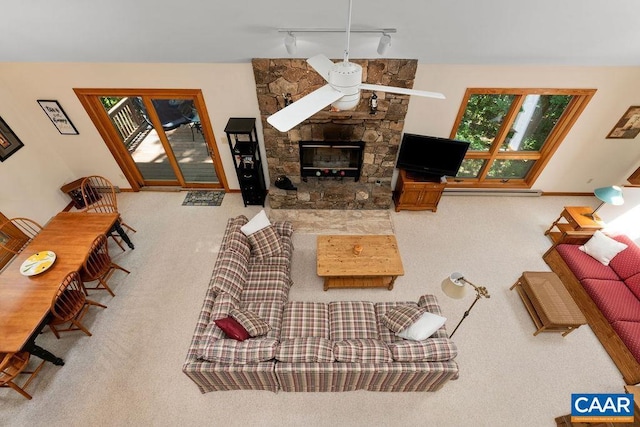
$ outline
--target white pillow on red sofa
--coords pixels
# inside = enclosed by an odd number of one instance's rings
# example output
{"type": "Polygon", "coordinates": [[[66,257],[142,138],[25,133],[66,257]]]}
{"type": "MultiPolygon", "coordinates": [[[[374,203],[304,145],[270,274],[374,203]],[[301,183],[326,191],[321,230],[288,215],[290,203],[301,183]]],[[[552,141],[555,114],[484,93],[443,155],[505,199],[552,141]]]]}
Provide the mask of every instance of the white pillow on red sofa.
{"type": "Polygon", "coordinates": [[[584,252],[600,262],[607,267],[610,261],[619,253],[628,247],[626,244],[619,242],[603,233],[598,229],[591,238],[583,245],[578,248],[580,250],[584,252]]]}

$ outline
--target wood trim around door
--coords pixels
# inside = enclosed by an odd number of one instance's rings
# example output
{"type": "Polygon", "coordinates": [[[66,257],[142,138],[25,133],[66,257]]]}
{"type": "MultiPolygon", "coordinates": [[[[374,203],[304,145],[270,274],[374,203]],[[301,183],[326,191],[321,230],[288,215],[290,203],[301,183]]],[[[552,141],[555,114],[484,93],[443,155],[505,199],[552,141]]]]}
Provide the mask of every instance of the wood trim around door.
{"type": "MultiPolygon", "coordinates": [[[[213,154],[214,165],[219,182],[219,186],[213,186],[212,188],[222,188],[227,192],[229,188],[214,133],[209,118],[203,95],[201,89],[137,89],[115,88],[111,89],[97,88],[75,88],[73,89],[108,148],[124,174],[133,191],[139,191],[143,184],[144,180],[124,146],[120,137],[104,112],[104,108],[97,97],[104,96],[119,96],[126,97],[137,96],[159,98],[193,99],[200,116],[202,130],[209,149],[213,154]]],[[[188,185],[193,188],[201,185],[188,185]]],[[[184,182],[179,182],[178,183],[184,187],[184,182]]]]}

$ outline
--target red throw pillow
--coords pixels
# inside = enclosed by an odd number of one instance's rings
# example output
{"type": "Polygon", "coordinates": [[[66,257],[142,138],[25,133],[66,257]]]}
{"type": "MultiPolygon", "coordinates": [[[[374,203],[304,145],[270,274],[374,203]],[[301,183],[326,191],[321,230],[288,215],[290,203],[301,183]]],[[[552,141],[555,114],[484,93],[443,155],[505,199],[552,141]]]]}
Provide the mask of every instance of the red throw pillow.
{"type": "Polygon", "coordinates": [[[247,332],[245,328],[232,317],[225,317],[227,318],[218,319],[214,321],[217,326],[224,331],[227,337],[235,340],[242,341],[250,337],[249,333],[247,332]]]}

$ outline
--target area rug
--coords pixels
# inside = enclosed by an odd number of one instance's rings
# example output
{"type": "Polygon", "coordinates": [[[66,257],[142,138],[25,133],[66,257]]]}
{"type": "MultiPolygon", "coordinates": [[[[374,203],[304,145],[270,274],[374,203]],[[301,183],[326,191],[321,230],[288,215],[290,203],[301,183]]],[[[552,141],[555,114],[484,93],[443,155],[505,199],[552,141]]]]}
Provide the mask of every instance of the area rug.
{"type": "Polygon", "coordinates": [[[301,233],[316,234],[394,234],[394,229],[388,210],[319,210],[271,209],[268,215],[271,221],[279,221],[286,220],[291,221],[295,230],[301,233]]]}
{"type": "Polygon", "coordinates": [[[225,193],[224,191],[196,190],[188,192],[182,204],[184,206],[220,206],[223,200],[225,193]]]}

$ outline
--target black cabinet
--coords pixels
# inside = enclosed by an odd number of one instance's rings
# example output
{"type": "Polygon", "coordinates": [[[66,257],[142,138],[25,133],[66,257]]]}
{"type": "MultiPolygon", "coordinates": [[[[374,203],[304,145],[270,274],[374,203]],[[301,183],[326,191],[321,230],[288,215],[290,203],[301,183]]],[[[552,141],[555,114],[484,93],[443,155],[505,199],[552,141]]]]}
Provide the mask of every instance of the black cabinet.
{"type": "Polygon", "coordinates": [[[226,133],[241,191],[245,206],[250,205],[261,205],[264,207],[265,198],[267,193],[258,144],[257,133],[255,125],[255,118],[230,118],[225,128],[226,133]]]}

